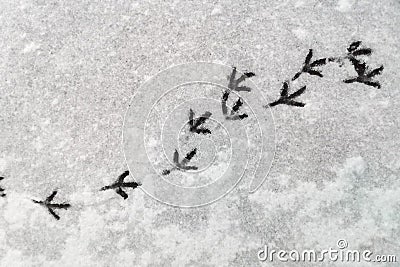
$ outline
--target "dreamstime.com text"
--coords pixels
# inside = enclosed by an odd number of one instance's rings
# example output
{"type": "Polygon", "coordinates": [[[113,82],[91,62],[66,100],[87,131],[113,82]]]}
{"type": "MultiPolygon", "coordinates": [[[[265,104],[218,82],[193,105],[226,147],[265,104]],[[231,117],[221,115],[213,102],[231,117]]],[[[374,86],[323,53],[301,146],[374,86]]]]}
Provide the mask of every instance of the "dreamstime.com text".
{"type": "Polygon", "coordinates": [[[365,262],[388,263],[393,263],[397,262],[397,257],[394,255],[389,255],[375,254],[369,250],[354,250],[348,249],[348,245],[347,241],[343,239],[339,239],[337,242],[337,248],[331,248],[324,250],[305,250],[301,251],[297,250],[283,250],[269,249],[267,245],[258,251],[257,255],[259,260],[263,262],[267,261],[274,262],[272,261],[289,262],[322,262],[326,261],[335,262],[365,262]]]}

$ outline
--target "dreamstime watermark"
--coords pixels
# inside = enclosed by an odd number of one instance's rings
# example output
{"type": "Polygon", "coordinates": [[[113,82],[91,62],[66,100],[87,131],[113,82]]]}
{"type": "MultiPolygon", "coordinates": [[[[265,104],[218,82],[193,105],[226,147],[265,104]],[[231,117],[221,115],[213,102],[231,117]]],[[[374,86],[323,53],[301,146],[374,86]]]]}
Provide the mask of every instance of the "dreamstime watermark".
{"type": "Polygon", "coordinates": [[[275,261],[286,262],[322,262],[326,261],[335,262],[362,262],[385,263],[394,263],[398,261],[396,255],[380,254],[375,254],[369,250],[354,250],[348,249],[348,242],[344,239],[339,239],[337,242],[337,248],[330,247],[324,250],[304,250],[300,251],[295,249],[290,251],[286,250],[282,250],[271,249],[266,245],[258,251],[257,255],[259,260],[263,262],[267,261],[271,262],[275,261]]]}
{"type": "Polygon", "coordinates": [[[180,207],[197,207],[212,203],[220,199],[234,189],[242,179],[250,181],[249,193],[254,193],[265,180],[272,165],[275,151],[275,126],[271,110],[265,107],[267,100],[250,78],[256,75],[252,72],[241,73],[234,67],[214,63],[195,62],[175,66],[164,70],[152,77],[136,89],[124,119],[123,142],[125,158],[130,172],[141,185],[140,188],[151,197],[163,203],[180,207]]]}

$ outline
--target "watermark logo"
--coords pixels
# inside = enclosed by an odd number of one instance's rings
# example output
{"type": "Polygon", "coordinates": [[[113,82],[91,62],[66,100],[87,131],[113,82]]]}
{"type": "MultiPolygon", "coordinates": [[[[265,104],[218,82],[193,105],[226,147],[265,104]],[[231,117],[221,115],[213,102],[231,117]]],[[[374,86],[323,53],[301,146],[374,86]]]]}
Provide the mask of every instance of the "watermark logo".
{"type": "Polygon", "coordinates": [[[251,179],[249,192],[253,193],[258,189],[266,178],[273,161],[275,149],[275,127],[271,109],[264,105],[267,101],[251,79],[255,74],[251,72],[242,73],[232,67],[214,63],[196,62],[172,67],[161,72],[151,78],[135,91],[124,120],[123,142],[125,157],[131,174],[141,185],[141,189],[155,199],[170,205],[182,207],[194,207],[206,205],[216,201],[226,195],[243,179],[251,179]]]}
{"type": "Polygon", "coordinates": [[[259,260],[263,262],[267,261],[272,262],[276,261],[283,262],[354,262],[363,262],[386,263],[392,263],[397,262],[397,257],[393,255],[374,254],[371,250],[353,250],[348,248],[348,242],[344,239],[339,239],[336,244],[337,248],[330,248],[323,250],[304,250],[300,251],[295,249],[290,251],[284,250],[271,249],[266,245],[261,249],[259,250],[257,255],[259,260]]]}

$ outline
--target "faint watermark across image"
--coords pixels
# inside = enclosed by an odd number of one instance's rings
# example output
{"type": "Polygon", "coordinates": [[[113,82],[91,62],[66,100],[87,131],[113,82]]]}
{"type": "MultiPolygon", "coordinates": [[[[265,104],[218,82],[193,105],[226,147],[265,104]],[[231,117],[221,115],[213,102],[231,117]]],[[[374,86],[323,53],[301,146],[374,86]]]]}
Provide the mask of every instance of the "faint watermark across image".
{"type": "Polygon", "coordinates": [[[249,193],[255,193],[266,179],[273,162],[275,151],[275,125],[270,106],[264,106],[269,102],[262,92],[250,78],[257,75],[251,71],[241,72],[232,66],[206,62],[192,62],[171,67],[160,72],[151,78],[135,91],[125,116],[123,138],[124,155],[130,172],[140,185],[140,189],[153,198],[168,205],[179,207],[197,207],[207,205],[219,200],[233,190],[242,180],[249,181],[249,193]]]}

